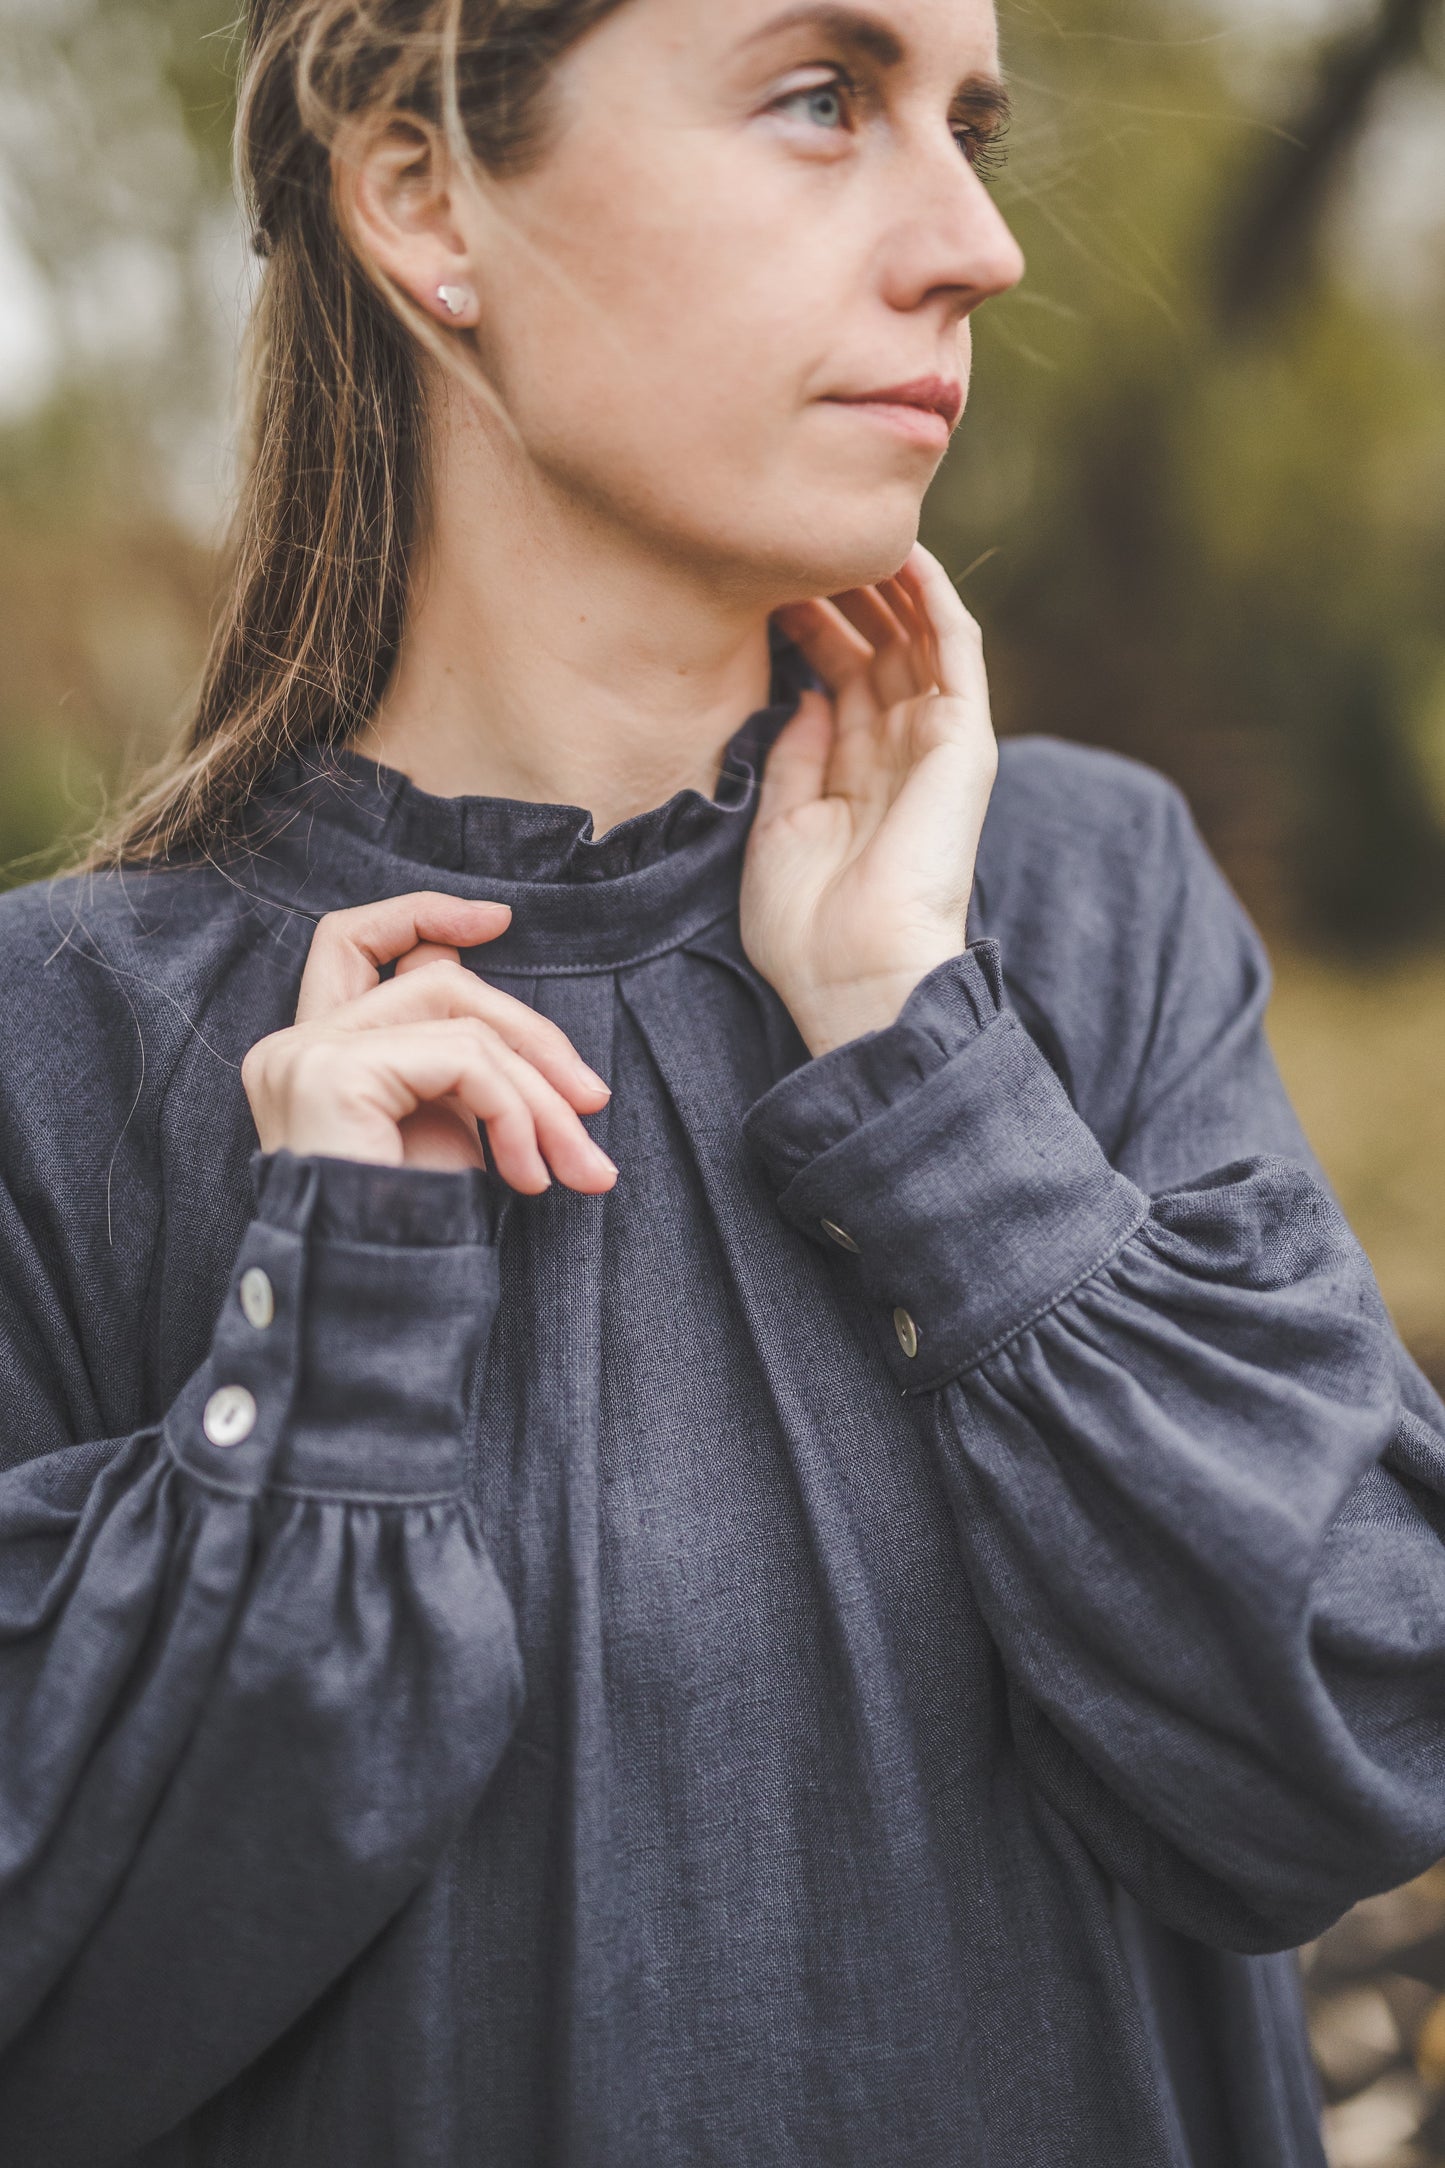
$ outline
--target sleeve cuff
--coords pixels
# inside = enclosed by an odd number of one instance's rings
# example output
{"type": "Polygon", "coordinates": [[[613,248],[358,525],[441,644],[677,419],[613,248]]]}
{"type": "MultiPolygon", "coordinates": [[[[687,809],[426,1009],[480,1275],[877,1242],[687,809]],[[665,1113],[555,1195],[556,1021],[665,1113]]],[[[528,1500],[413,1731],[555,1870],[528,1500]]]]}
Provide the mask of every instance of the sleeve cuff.
{"type": "Polygon", "coordinates": [[[496,1241],[510,1192],[482,1168],[454,1172],[362,1162],[316,1154],[300,1156],[282,1149],[251,1154],[250,1169],[258,1217],[270,1225],[297,1232],[309,1227],[316,1238],[424,1247],[496,1241]]]}
{"type": "Polygon", "coordinates": [[[922,978],[893,1024],[804,1063],[765,1092],[744,1116],[744,1137],[775,1184],[784,1217],[861,1279],[885,1357],[905,1392],[932,1390],[982,1359],[1047,1311],[1109,1258],[1148,1216],[1149,1199],[1110,1164],[1047,1061],[1005,1001],[998,943],[983,939],[922,978]]]}
{"type": "Polygon", "coordinates": [[[510,1195],[482,1169],[453,1172],[389,1167],[282,1151],[251,1156],[257,1210],[239,1246],[207,1359],[172,1408],[166,1427],[177,1458],[210,1481],[251,1493],[265,1485],[355,1500],[451,1497],[462,1484],[471,1386],[499,1299],[497,1236],[510,1195]]]}

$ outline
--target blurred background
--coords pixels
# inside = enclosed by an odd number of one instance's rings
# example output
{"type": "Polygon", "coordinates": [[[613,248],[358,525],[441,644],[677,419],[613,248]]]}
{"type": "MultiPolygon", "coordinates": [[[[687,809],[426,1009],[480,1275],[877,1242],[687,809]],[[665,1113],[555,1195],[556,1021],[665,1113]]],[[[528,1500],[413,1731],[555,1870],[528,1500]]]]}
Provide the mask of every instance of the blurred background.
{"type": "MultiPolygon", "coordinates": [[[[1027,284],[981,317],[973,408],[930,498],[924,531],[986,626],[1000,732],[1045,731],[1120,748],[1174,775],[1269,943],[1277,975],[1270,1036],[1304,1122],[1374,1263],[1402,1334],[1439,1387],[1445,1381],[1445,0],[1003,0],[1004,32],[1019,114],[1000,195],[1030,258],[1027,284]]],[[[37,879],[186,717],[217,591],[217,547],[234,479],[237,337],[258,275],[228,185],[236,7],[213,0],[0,0],[0,881],[37,879]]],[[[1334,2168],[1445,2168],[1445,1868],[1358,1910],[1303,1955],[1334,2168]]]]}

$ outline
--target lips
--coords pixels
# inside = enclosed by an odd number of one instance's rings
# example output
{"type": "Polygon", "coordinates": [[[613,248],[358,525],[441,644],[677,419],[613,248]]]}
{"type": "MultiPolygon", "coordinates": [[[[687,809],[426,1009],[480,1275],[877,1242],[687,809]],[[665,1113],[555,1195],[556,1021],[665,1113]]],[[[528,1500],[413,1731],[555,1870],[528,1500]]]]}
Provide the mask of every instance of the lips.
{"type": "Polygon", "coordinates": [[[897,405],[916,407],[939,414],[951,429],[957,421],[963,406],[963,391],[959,383],[935,375],[904,383],[850,395],[832,395],[839,403],[897,405]]]}

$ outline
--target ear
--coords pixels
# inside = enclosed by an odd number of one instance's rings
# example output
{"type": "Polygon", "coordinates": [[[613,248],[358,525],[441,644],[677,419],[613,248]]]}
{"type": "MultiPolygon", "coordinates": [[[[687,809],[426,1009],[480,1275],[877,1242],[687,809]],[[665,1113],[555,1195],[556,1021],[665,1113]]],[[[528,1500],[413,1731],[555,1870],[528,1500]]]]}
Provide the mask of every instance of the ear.
{"type": "Polygon", "coordinates": [[[353,248],[372,259],[426,311],[450,326],[475,326],[480,312],[463,216],[466,183],[458,177],[440,134],[416,119],[393,116],[368,128],[359,125],[339,139],[331,155],[339,218],[353,248]]]}

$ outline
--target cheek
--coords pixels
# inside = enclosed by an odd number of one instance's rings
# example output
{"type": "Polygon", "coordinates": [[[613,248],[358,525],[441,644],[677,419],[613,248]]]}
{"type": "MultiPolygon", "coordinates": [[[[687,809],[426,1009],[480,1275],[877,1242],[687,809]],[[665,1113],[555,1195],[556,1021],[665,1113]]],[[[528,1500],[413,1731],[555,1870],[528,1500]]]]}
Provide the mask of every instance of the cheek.
{"type": "Polygon", "coordinates": [[[605,202],[594,189],[569,188],[550,204],[544,230],[535,237],[559,275],[550,278],[521,250],[505,281],[512,307],[499,310],[509,399],[550,431],[563,415],[606,440],[624,439],[661,450],[686,442],[694,462],[715,450],[766,440],[795,416],[816,371],[808,340],[827,312],[816,292],[820,254],[779,249],[777,206],[749,201],[732,174],[699,183],[699,174],[618,173],[614,156],[605,202]]]}

